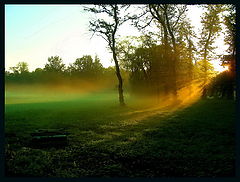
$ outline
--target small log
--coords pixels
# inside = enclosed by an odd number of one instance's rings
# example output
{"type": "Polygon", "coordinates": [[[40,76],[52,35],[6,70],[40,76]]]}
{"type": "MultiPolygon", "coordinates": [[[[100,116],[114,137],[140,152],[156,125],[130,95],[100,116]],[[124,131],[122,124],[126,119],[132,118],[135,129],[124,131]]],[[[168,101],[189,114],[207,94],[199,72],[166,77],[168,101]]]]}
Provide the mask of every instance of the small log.
{"type": "Polygon", "coordinates": [[[62,135],[60,134],[68,135],[69,133],[65,131],[63,130],[65,129],[41,129],[37,130],[33,133],[31,133],[31,136],[44,136],[48,135],[46,136],[57,135],[62,135]]]}
{"type": "Polygon", "coordinates": [[[32,137],[31,142],[30,141],[32,147],[42,148],[57,147],[55,148],[62,147],[63,147],[67,145],[68,144],[67,135],[69,133],[62,131],[64,130],[48,129],[39,129],[41,130],[36,130],[36,132],[32,133],[31,134],[32,137]]]}

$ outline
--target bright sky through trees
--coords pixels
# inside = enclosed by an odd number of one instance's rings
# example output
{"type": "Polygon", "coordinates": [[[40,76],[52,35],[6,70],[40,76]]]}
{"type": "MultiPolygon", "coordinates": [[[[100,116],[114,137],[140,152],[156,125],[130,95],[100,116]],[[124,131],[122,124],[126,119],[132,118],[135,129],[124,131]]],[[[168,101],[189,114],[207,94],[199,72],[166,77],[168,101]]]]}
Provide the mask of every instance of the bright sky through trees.
{"type": "MultiPolygon", "coordinates": [[[[43,68],[47,61],[48,57],[57,55],[60,56],[67,65],[73,62],[78,58],[88,54],[93,56],[98,55],[104,67],[115,64],[111,60],[111,54],[106,48],[106,42],[100,37],[95,36],[91,39],[91,32],[88,31],[88,23],[90,16],[88,12],[84,12],[81,5],[5,5],[5,69],[9,71],[9,67],[15,66],[18,62],[23,61],[28,63],[30,72],[39,67],[43,68]]],[[[200,17],[202,12],[200,7],[192,6],[189,11],[189,17],[197,32],[200,27],[200,17]]],[[[121,36],[136,36],[140,35],[137,29],[127,24],[125,24],[119,31],[121,36]]],[[[223,35],[216,41],[217,50],[217,54],[223,54],[227,48],[224,44],[223,39],[223,35]]],[[[215,61],[214,66],[216,70],[223,68],[217,65],[220,63],[215,61]]]]}

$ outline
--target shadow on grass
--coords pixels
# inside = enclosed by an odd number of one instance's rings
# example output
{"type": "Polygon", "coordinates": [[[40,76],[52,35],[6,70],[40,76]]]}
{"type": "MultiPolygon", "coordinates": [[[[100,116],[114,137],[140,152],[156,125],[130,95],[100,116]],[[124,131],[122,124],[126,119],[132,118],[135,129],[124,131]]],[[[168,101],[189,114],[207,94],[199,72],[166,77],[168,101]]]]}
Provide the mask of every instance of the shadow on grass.
{"type": "MultiPolygon", "coordinates": [[[[234,121],[235,115],[234,102],[229,100],[201,100],[190,107],[174,112],[170,112],[170,108],[163,108],[152,115],[142,112],[134,112],[128,108],[112,113],[111,117],[101,110],[97,110],[95,115],[90,113],[92,120],[85,124],[81,121],[81,126],[76,122],[66,124],[68,130],[71,134],[69,137],[69,146],[62,149],[56,149],[52,148],[43,150],[24,147],[20,141],[18,150],[8,147],[6,159],[7,161],[6,174],[9,176],[42,176],[73,177],[163,177],[227,177],[234,176],[235,152],[235,144],[234,121]],[[132,117],[124,115],[127,111],[132,112],[132,117]],[[139,117],[141,119],[131,119],[139,117]]],[[[88,118],[89,116],[86,112],[83,118],[88,118]]],[[[70,113],[73,114],[77,114],[77,110],[70,113]]]]}

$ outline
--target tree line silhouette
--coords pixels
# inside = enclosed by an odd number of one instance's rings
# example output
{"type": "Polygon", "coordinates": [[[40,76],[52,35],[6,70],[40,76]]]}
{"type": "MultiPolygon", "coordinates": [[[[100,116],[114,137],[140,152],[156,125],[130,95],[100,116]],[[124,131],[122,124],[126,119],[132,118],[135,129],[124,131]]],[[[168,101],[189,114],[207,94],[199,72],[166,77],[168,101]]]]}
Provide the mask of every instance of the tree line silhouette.
{"type": "Polygon", "coordinates": [[[80,58],[78,58],[72,63],[67,66],[64,64],[62,59],[58,56],[53,56],[49,57],[47,62],[43,68],[36,68],[34,71],[30,72],[28,68],[28,64],[25,62],[20,62],[15,66],[10,68],[11,72],[7,71],[5,73],[5,79],[7,83],[52,83],[58,81],[75,79],[79,79],[89,81],[97,80],[101,78],[103,79],[107,79],[111,78],[114,73],[114,68],[112,67],[104,68],[100,62],[100,60],[97,56],[93,59],[90,55],[85,55],[80,58]]]}
{"type": "Polygon", "coordinates": [[[196,81],[202,81],[202,97],[213,96],[233,98],[235,87],[235,77],[236,35],[236,10],[234,5],[211,4],[207,5],[201,5],[204,11],[201,17],[201,21],[202,27],[198,36],[193,28],[187,15],[188,5],[164,4],[153,4],[145,5],[138,10],[138,14],[128,10],[132,5],[122,5],[112,4],[110,5],[96,5],[93,7],[85,7],[84,9],[89,12],[95,14],[104,14],[107,18],[96,18],[89,21],[89,29],[94,35],[101,36],[108,44],[108,48],[111,52],[115,67],[104,68],[97,56],[93,59],[90,55],[86,55],[80,58],[77,58],[75,62],[66,67],[61,58],[57,56],[48,58],[48,61],[43,69],[39,68],[32,72],[28,71],[27,63],[23,62],[18,63],[17,66],[10,68],[12,73],[6,71],[6,80],[9,82],[32,82],[57,80],[63,77],[67,79],[76,78],[82,78],[93,82],[98,79],[111,79],[115,73],[118,85],[119,101],[120,105],[125,105],[124,96],[124,83],[129,82],[130,90],[134,93],[151,94],[158,95],[162,94],[171,95],[176,99],[178,98],[178,90],[185,86],[189,86],[189,90],[191,93],[191,85],[196,81]],[[222,30],[222,25],[225,25],[225,43],[229,46],[228,51],[228,55],[222,55],[222,63],[229,67],[228,72],[223,73],[213,79],[214,69],[209,60],[216,59],[214,43],[222,30]],[[139,29],[144,35],[141,36],[116,37],[120,26],[127,21],[131,21],[133,26],[139,29]],[[159,30],[154,32],[148,29],[152,25],[156,26],[159,30]]]}

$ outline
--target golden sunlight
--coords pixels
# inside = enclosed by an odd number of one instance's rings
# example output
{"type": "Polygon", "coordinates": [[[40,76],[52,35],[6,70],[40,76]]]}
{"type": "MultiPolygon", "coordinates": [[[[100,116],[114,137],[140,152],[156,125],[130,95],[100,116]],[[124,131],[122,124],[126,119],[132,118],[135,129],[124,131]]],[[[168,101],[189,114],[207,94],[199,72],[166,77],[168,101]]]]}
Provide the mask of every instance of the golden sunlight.
{"type": "Polygon", "coordinates": [[[213,62],[212,64],[214,68],[214,70],[220,73],[225,71],[229,69],[228,66],[221,66],[219,62],[213,62]]]}
{"type": "Polygon", "coordinates": [[[227,71],[229,69],[228,66],[221,66],[215,69],[215,70],[221,73],[222,72],[227,71]]]}

